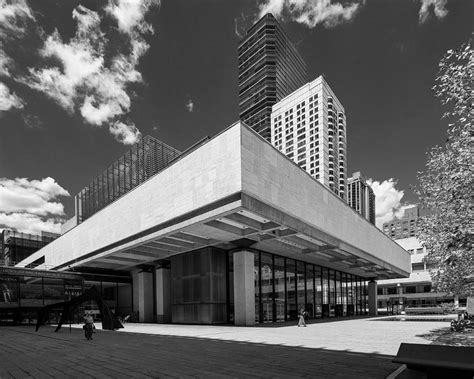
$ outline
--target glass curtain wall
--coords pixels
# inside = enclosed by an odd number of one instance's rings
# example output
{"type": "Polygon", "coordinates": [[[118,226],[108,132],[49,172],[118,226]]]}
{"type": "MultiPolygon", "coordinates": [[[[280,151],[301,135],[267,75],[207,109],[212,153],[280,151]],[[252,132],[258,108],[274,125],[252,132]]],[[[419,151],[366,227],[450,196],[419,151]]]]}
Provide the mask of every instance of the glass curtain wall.
{"type": "MultiPolygon", "coordinates": [[[[254,252],[254,278],[256,319],[257,323],[279,322],[297,319],[299,310],[303,307],[308,313],[310,318],[337,317],[367,314],[367,283],[361,278],[354,275],[296,260],[262,252],[254,252]]],[[[227,261],[228,269],[228,290],[227,294],[228,302],[228,321],[233,322],[234,307],[233,300],[233,253],[229,252],[227,261]]]]}

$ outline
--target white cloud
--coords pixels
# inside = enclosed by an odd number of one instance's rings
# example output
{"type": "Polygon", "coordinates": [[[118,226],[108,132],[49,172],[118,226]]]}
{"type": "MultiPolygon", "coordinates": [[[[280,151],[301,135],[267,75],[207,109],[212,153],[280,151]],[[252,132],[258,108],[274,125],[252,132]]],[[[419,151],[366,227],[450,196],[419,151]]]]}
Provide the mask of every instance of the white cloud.
{"type": "Polygon", "coordinates": [[[192,112],[194,111],[194,102],[189,98],[186,103],[185,106],[186,110],[191,113],[192,112]]]}
{"type": "Polygon", "coordinates": [[[444,18],[448,13],[446,8],[447,0],[421,0],[421,5],[419,13],[419,22],[424,23],[429,18],[430,14],[430,9],[433,9],[433,14],[439,19],[444,18]]]}
{"type": "Polygon", "coordinates": [[[127,124],[119,121],[109,126],[109,131],[115,136],[116,140],[126,145],[131,145],[136,143],[140,141],[141,137],[141,133],[132,122],[127,124]]]}
{"type": "Polygon", "coordinates": [[[277,18],[283,18],[286,14],[293,21],[303,24],[312,29],[319,24],[321,24],[326,27],[333,27],[344,22],[350,21],[356,14],[362,2],[333,2],[330,0],[268,0],[259,6],[259,15],[261,17],[267,13],[271,13],[277,18]]]}
{"type": "Polygon", "coordinates": [[[135,37],[136,31],[144,33],[150,32],[153,33],[153,29],[151,25],[145,21],[145,14],[153,7],[159,7],[161,3],[159,0],[111,0],[105,9],[107,13],[108,13],[116,19],[120,31],[135,37]]]}
{"type": "Polygon", "coordinates": [[[1,39],[10,37],[13,33],[14,36],[18,36],[18,34],[23,34],[25,31],[25,24],[27,19],[34,20],[34,17],[26,1],[24,0],[16,0],[12,2],[8,2],[5,0],[0,0],[0,35],[1,39]]]}
{"type": "Polygon", "coordinates": [[[4,83],[0,82],[0,112],[5,111],[7,111],[13,108],[19,108],[19,109],[23,108],[23,103],[21,99],[9,90],[9,89],[4,83]]]}
{"type": "Polygon", "coordinates": [[[413,205],[402,205],[401,201],[404,195],[404,191],[395,189],[397,182],[391,178],[382,182],[381,182],[370,179],[367,180],[368,185],[373,189],[375,196],[376,220],[376,225],[381,229],[383,224],[397,217],[398,218],[403,216],[405,209],[410,207],[413,205]]]}
{"type": "Polygon", "coordinates": [[[2,50],[2,46],[0,43],[0,76],[9,76],[9,68],[8,68],[11,64],[11,58],[7,56],[7,54],[2,50]]]}
{"type": "Polygon", "coordinates": [[[30,87],[43,92],[54,100],[68,112],[73,113],[78,110],[87,123],[98,126],[106,125],[118,141],[127,144],[134,143],[139,138],[140,133],[134,124],[125,123],[119,119],[130,112],[132,101],[127,88],[130,84],[144,82],[137,68],[140,58],[144,55],[149,47],[141,34],[153,32],[152,26],[145,22],[145,14],[154,6],[159,5],[159,1],[143,0],[127,1],[110,1],[104,10],[118,21],[119,30],[127,35],[128,46],[111,56],[105,54],[110,48],[109,40],[101,29],[101,20],[98,13],[88,9],[81,5],[73,10],[72,17],[76,20],[77,28],[75,35],[67,42],[63,41],[58,31],[47,37],[40,54],[45,58],[55,58],[60,65],[44,67],[40,69],[30,68],[30,76],[21,81],[30,87]]]}
{"type": "Polygon", "coordinates": [[[47,219],[43,219],[38,216],[26,213],[14,213],[8,214],[0,213],[0,226],[7,229],[11,229],[19,232],[36,234],[42,231],[54,233],[60,233],[62,222],[62,220],[53,218],[47,219]]]}
{"type": "Polygon", "coordinates": [[[38,232],[42,230],[46,231],[59,232],[61,221],[61,217],[64,216],[64,206],[56,199],[61,196],[70,196],[69,192],[62,187],[52,177],[48,177],[41,180],[29,180],[26,178],[18,178],[14,179],[0,178],[0,227],[12,229],[24,232],[38,232]]]}

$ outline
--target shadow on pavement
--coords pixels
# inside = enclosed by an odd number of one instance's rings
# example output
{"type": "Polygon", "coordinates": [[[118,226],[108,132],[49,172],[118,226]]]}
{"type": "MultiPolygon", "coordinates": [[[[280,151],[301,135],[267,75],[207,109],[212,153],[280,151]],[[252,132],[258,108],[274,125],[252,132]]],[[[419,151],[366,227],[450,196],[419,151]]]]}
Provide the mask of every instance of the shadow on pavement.
{"type": "Polygon", "coordinates": [[[86,341],[80,329],[73,329],[71,333],[66,329],[54,334],[53,328],[45,328],[36,333],[33,328],[23,327],[9,327],[1,329],[2,335],[0,342],[0,377],[48,376],[53,377],[129,377],[134,375],[140,377],[184,376],[203,377],[297,377],[330,378],[336,377],[347,378],[361,377],[366,378],[384,378],[400,366],[391,362],[391,356],[299,347],[206,339],[202,338],[99,331],[95,334],[93,341],[86,341]]]}

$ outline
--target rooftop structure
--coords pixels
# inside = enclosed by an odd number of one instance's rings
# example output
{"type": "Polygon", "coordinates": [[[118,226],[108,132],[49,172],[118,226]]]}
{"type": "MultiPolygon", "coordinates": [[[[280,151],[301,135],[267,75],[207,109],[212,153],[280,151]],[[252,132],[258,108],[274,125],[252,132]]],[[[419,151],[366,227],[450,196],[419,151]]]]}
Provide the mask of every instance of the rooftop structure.
{"type": "Polygon", "coordinates": [[[76,206],[76,222],[80,223],[147,180],[165,168],[176,158],[180,155],[179,151],[153,137],[148,135],[143,138],[139,143],[135,145],[127,152],[113,163],[89,184],[78,193],[75,198],[76,206]]]}

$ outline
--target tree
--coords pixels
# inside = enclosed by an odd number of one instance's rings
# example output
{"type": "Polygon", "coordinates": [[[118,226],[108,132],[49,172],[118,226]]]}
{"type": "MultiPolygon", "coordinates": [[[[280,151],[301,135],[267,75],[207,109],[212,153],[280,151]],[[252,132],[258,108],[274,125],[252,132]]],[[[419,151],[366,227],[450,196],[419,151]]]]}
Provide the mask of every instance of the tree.
{"type": "Polygon", "coordinates": [[[474,257],[472,253],[473,231],[473,167],[472,163],[473,139],[472,120],[474,115],[472,93],[472,86],[474,62],[470,41],[457,49],[448,51],[440,61],[438,74],[433,89],[435,94],[448,109],[443,117],[448,120],[447,139],[445,145],[432,148],[427,154],[426,171],[418,173],[418,182],[417,192],[422,207],[428,210],[428,215],[422,218],[417,236],[424,244],[429,252],[426,259],[433,269],[431,273],[433,286],[436,291],[444,291],[458,296],[463,295],[472,296],[474,292],[474,284],[467,279],[474,271],[474,257]]]}

